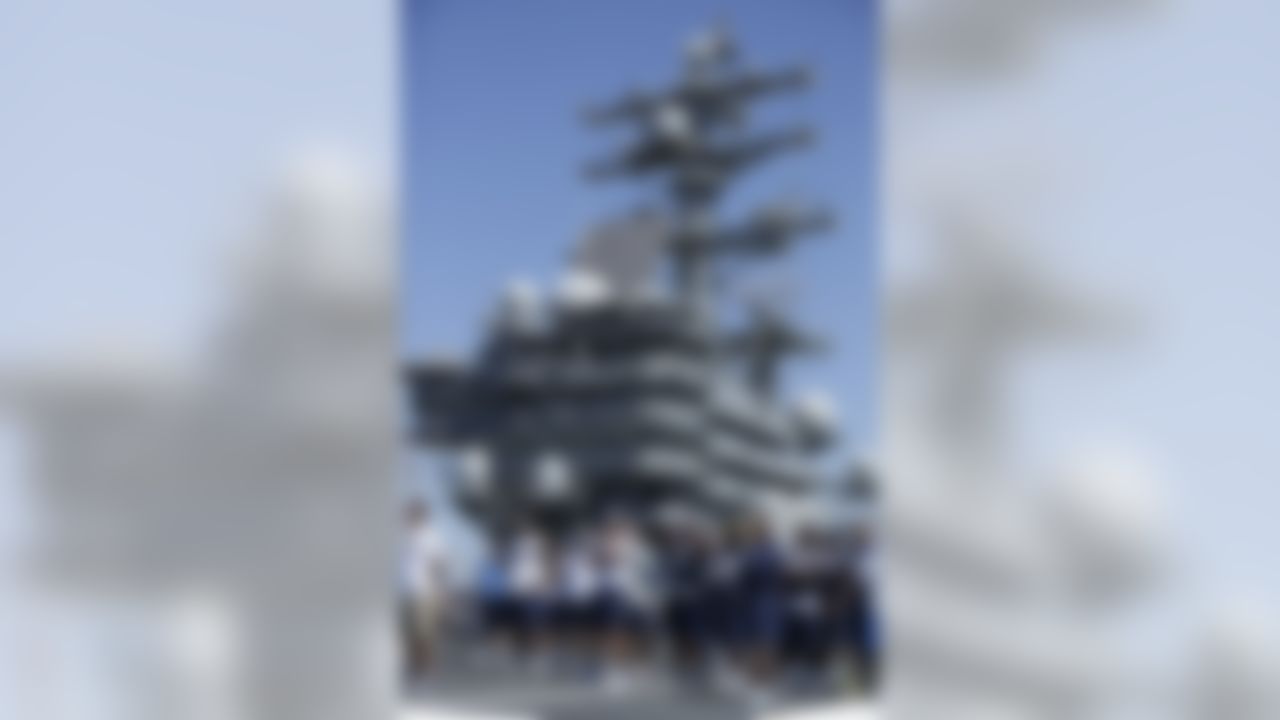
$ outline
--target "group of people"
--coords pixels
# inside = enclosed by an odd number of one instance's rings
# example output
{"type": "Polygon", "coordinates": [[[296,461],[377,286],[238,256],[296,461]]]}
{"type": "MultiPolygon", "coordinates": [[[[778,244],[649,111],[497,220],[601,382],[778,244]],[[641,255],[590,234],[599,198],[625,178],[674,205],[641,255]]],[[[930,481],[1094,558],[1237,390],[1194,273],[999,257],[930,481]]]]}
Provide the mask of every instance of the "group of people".
{"type": "MultiPolygon", "coordinates": [[[[446,598],[454,598],[451,617],[474,631],[483,646],[530,665],[622,690],[648,670],[668,666],[678,680],[701,688],[759,693],[797,685],[819,690],[853,686],[868,690],[877,680],[877,648],[872,537],[862,525],[834,528],[807,527],[780,539],[762,518],[750,517],[716,525],[687,518],[643,528],[621,515],[571,531],[554,533],[532,524],[495,539],[474,577],[462,581],[458,593],[433,592],[428,599],[406,602],[406,636],[410,671],[429,672],[432,641],[440,635],[446,598]]],[[[429,583],[441,591],[449,584],[447,554],[433,532],[424,532],[425,504],[410,505],[410,574],[431,576],[429,583]]]]}

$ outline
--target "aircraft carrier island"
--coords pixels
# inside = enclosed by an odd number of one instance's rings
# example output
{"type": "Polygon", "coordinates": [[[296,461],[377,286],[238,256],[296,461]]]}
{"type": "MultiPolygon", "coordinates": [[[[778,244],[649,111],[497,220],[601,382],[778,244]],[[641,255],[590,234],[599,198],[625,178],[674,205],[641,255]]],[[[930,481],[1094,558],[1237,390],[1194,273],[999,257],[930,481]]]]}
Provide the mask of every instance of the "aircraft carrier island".
{"type": "Polygon", "coordinates": [[[732,183],[780,154],[812,144],[809,128],[754,129],[747,112],[758,103],[783,100],[811,85],[807,69],[750,70],[727,32],[712,32],[687,47],[681,77],[660,92],[635,92],[584,113],[589,126],[622,126],[630,142],[619,154],[587,164],[586,175],[592,182],[633,181],[661,187],[660,202],[640,205],[598,225],[570,250],[566,272],[545,293],[532,283],[512,282],[499,299],[480,345],[467,360],[418,359],[406,367],[413,443],[449,452],[453,493],[473,518],[493,533],[531,522],[562,530],[614,511],[648,522],[670,511],[703,513],[716,517],[758,513],[783,527],[812,513],[820,488],[836,484],[822,458],[837,440],[835,409],[826,395],[792,396],[782,373],[800,355],[824,350],[824,340],[790,321],[778,294],[726,291],[734,272],[777,261],[788,252],[822,252],[796,245],[833,225],[828,211],[790,199],[768,202],[738,218],[725,217],[724,199],[732,183]]]}

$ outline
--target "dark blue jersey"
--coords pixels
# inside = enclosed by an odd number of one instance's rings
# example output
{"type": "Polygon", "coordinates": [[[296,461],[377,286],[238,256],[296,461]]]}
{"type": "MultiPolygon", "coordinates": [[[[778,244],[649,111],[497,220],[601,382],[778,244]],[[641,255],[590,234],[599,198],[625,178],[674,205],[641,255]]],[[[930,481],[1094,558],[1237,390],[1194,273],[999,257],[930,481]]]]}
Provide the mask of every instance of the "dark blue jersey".
{"type": "Polygon", "coordinates": [[[712,583],[710,562],[706,554],[695,549],[676,549],[665,558],[663,567],[665,584],[668,598],[672,600],[691,600],[704,594],[712,583]]]}
{"type": "Polygon", "coordinates": [[[738,585],[741,590],[752,595],[775,595],[784,591],[786,578],[782,554],[778,548],[770,543],[760,543],[745,550],[741,557],[741,563],[738,570],[738,585]]]}

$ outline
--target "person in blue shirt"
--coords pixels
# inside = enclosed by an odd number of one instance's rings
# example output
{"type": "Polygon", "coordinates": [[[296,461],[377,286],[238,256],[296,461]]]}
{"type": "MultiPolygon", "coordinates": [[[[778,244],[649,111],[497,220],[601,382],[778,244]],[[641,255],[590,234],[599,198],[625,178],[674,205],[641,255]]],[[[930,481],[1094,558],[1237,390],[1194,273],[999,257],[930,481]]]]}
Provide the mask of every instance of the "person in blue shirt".
{"type": "Polygon", "coordinates": [[[858,524],[847,528],[843,540],[843,581],[840,594],[838,622],[842,628],[844,652],[867,691],[873,691],[878,687],[881,649],[878,609],[876,598],[877,585],[875,548],[870,530],[866,525],[858,524]]]}
{"type": "Polygon", "coordinates": [[[776,671],[778,650],[781,638],[785,593],[785,577],[782,552],[769,527],[762,518],[750,518],[743,524],[738,573],[738,604],[742,613],[742,639],[746,674],[755,687],[765,687],[771,683],[776,671]]]}
{"type": "Polygon", "coordinates": [[[707,614],[706,600],[709,591],[711,567],[710,544],[705,533],[688,521],[667,528],[663,536],[661,563],[663,586],[663,620],[673,653],[677,678],[699,684],[705,677],[708,643],[712,640],[707,614]]]}
{"type": "Polygon", "coordinates": [[[827,536],[817,527],[806,527],[799,532],[794,546],[786,555],[786,594],[783,649],[783,654],[789,669],[795,671],[795,676],[804,683],[817,684],[825,680],[832,638],[840,633],[832,621],[833,608],[832,579],[842,569],[827,536]]]}
{"type": "Polygon", "coordinates": [[[511,588],[510,567],[511,543],[509,538],[499,537],[481,567],[477,576],[475,594],[480,610],[483,635],[488,643],[514,648],[516,629],[514,601],[511,588]]]}

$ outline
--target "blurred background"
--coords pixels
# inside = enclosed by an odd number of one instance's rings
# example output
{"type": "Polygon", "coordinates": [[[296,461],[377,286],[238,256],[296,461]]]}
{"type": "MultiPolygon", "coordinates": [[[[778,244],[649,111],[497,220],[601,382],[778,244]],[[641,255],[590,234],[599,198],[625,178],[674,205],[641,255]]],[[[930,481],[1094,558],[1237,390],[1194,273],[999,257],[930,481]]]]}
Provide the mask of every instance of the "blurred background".
{"type": "Polygon", "coordinates": [[[4,536],[0,714],[18,717],[108,718],[387,717],[395,710],[384,584],[391,506],[393,246],[396,154],[396,9],[391,3],[241,2],[185,8],[140,2],[19,2],[1,8],[4,178],[0,390],[4,405],[0,481],[4,536]]]}

